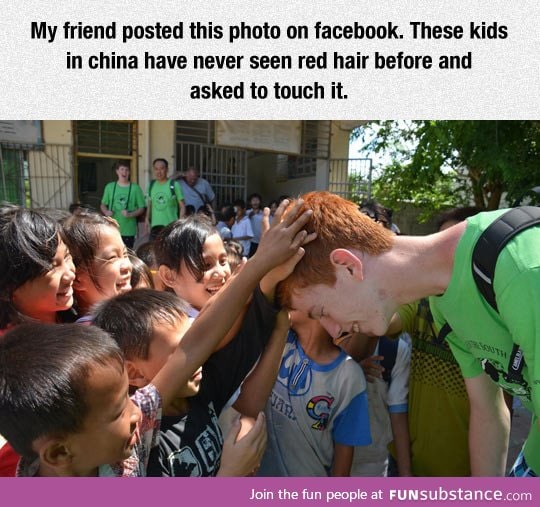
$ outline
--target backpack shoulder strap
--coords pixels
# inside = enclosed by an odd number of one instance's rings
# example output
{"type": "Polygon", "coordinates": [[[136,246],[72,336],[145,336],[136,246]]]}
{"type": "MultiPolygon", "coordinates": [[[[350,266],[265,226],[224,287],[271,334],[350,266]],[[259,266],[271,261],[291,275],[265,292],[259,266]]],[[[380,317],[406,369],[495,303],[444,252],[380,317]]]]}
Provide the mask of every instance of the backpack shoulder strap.
{"type": "Polygon", "coordinates": [[[381,363],[384,369],[382,376],[383,380],[389,385],[391,381],[391,376],[392,370],[395,365],[396,361],[399,342],[399,338],[391,339],[385,336],[381,336],[379,340],[379,347],[378,351],[379,355],[383,356],[381,363]]]}
{"type": "Polygon", "coordinates": [[[151,199],[151,192],[154,184],[156,180],[154,179],[152,179],[149,184],[148,193],[148,195],[151,199]]]}
{"type": "Polygon", "coordinates": [[[509,210],[493,222],[482,234],[477,241],[473,251],[472,262],[472,271],[475,282],[481,294],[494,309],[498,312],[493,285],[493,280],[498,256],[507,243],[516,235],[525,229],[540,223],[540,207],[524,206],[509,210]]]}
{"type": "Polygon", "coordinates": [[[171,193],[171,197],[175,198],[176,197],[175,188],[175,181],[171,179],[169,181],[169,185],[171,193]]]}

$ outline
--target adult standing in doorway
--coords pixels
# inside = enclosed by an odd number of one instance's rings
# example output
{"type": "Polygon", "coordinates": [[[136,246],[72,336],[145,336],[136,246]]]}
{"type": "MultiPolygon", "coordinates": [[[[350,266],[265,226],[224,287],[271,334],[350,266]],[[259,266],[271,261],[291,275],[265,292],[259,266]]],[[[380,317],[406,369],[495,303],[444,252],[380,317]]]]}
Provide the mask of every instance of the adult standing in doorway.
{"type": "Polygon", "coordinates": [[[162,229],[170,223],[184,216],[185,212],[185,206],[184,197],[181,186],[178,182],[168,178],[168,161],[163,158],[158,158],[153,161],[153,167],[155,179],[151,181],[147,192],[148,198],[148,205],[147,224],[150,229],[150,241],[154,240],[162,229]]]}
{"type": "Polygon", "coordinates": [[[261,195],[257,193],[253,193],[248,197],[248,201],[250,208],[247,212],[247,215],[250,221],[252,227],[253,235],[250,246],[249,257],[254,255],[258,247],[261,236],[261,231],[263,215],[263,211],[261,207],[261,203],[262,199],[261,195]]]}
{"type": "Polygon", "coordinates": [[[196,211],[203,207],[209,207],[213,210],[215,210],[215,194],[211,186],[208,181],[200,177],[198,169],[194,167],[189,167],[184,173],[180,173],[180,182],[184,196],[186,205],[192,205],[196,211]]]}
{"type": "Polygon", "coordinates": [[[119,224],[121,236],[124,243],[128,248],[133,248],[136,234],[137,234],[137,217],[143,215],[146,207],[143,191],[139,185],[130,181],[130,162],[126,160],[120,160],[115,163],[114,167],[117,177],[117,181],[108,183],[105,187],[100,207],[102,213],[106,216],[114,218],[119,224]]]}

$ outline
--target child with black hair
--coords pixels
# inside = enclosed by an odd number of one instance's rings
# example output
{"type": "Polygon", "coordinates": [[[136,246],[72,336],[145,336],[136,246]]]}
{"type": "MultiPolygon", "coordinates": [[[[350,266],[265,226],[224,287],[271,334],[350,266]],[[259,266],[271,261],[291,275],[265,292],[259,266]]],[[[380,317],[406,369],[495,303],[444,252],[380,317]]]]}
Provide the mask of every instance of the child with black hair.
{"type": "Polygon", "coordinates": [[[44,211],[38,211],[4,204],[0,209],[0,301],[0,334],[6,329],[23,322],[34,321],[56,323],[70,318],[65,312],[73,306],[73,282],[75,278],[75,270],[70,252],[64,241],[64,231],[57,221],[44,211]]]}
{"type": "Polygon", "coordinates": [[[132,403],[128,395],[128,376],[119,349],[106,333],[98,328],[66,325],[60,329],[39,325],[22,326],[8,332],[0,344],[0,430],[23,456],[19,469],[21,475],[65,476],[120,475],[144,475],[147,455],[159,425],[161,404],[168,407],[178,392],[207,358],[239,315],[248,297],[266,272],[292,257],[300,258],[304,252],[300,247],[309,236],[300,230],[310,216],[305,213],[298,220],[288,217],[269,231],[263,254],[255,256],[200,316],[183,338],[181,347],[177,348],[149,385],[136,393],[132,403]],[[42,359],[44,349],[47,353],[47,360],[42,359]],[[50,342],[58,343],[57,347],[49,346],[50,342]]]}
{"type": "MultiPolygon", "coordinates": [[[[53,215],[52,210],[33,210],[6,204],[0,207],[0,335],[16,325],[27,322],[44,322],[53,323],[74,320],[75,316],[71,311],[73,303],[73,282],[75,278],[75,269],[72,258],[63,238],[63,230],[53,215]]],[[[0,445],[0,476],[13,476],[18,457],[10,446],[2,441],[0,445]]]]}
{"type": "Polygon", "coordinates": [[[115,220],[92,212],[81,212],[67,218],[63,223],[65,234],[66,242],[72,254],[76,269],[76,277],[73,285],[78,310],[82,317],[83,322],[89,321],[88,313],[91,306],[98,302],[124,292],[131,290],[131,281],[132,265],[129,259],[128,252],[120,234],[119,226],[115,220]]]}
{"type": "MultiPolygon", "coordinates": [[[[163,407],[160,449],[151,455],[148,475],[161,476],[235,476],[248,475],[259,462],[266,438],[264,427],[260,422],[239,441],[235,442],[240,427],[237,421],[224,441],[218,422],[219,414],[244,377],[251,364],[251,356],[258,358],[259,344],[254,341],[238,343],[215,352],[177,393],[171,405],[163,407]],[[237,368],[230,368],[231,363],[237,364],[237,368]]],[[[94,324],[109,332],[119,345],[125,356],[130,384],[139,387],[148,385],[180,344],[190,324],[186,311],[185,303],[174,294],[144,289],[124,294],[100,304],[94,309],[94,324]]],[[[277,331],[286,334],[286,328],[277,331]]]]}

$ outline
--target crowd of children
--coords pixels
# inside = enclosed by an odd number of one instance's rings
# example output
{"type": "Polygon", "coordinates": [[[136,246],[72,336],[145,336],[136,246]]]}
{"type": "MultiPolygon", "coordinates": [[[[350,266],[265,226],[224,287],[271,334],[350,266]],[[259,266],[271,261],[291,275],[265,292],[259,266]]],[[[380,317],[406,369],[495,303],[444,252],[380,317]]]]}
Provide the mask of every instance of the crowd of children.
{"type": "MultiPolygon", "coordinates": [[[[367,339],[354,327],[342,336],[334,336],[324,324],[324,309],[302,312],[280,306],[288,286],[279,286],[302,260],[305,246],[317,237],[303,229],[315,211],[301,212],[302,200],[287,211],[290,202],[285,199],[271,211],[261,211],[261,195],[251,195],[249,212],[240,200],[222,214],[223,222],[216,227],[203,213],[160,224],[153,240],[132,251],[133,241],[114,217],[112,201],[127,189],[127,202],[138,192],[125,185],[130,169],[118,164],[119,184],[110,185],[100,214],[79,208],[74,213],[0,205],[0,434],[7,441],[0,450],[0,476],[232,476],[466,475],[470,473],[465,435],[469,416],[465,408],[456,415],[455,406],[465,398],[463,381],[448,348],[436,343],[432,317],[419,312],[426,304],[400,310],[400,322],[387,330],[393,338],[406,329],[412,336],[414,391],[407,404],[410,345],[401,338],[394,349],[389,338],[367,339]],[[439,412],[453,414],[460,426],[446,432],[438,442],[436,435],[422,429],[430,400],[438,398],[439,412]],[[425,356],[446,377],[450,368],[453,379],[423,382],[425,356]],[[219,416],[231,406],[241,414],[224,434],[219,416]],[[421,316],[433,332],[417,332],[413,321],[421,316]],[[452,449],[460,459],[453,460],[427,448],[452,449]]],[[[371,202],[360,210],[389,229],[392,225],[383,209],[371,202]]],[[[136,213],[144,215],[144,206],[137,201],[136,213]]]]}

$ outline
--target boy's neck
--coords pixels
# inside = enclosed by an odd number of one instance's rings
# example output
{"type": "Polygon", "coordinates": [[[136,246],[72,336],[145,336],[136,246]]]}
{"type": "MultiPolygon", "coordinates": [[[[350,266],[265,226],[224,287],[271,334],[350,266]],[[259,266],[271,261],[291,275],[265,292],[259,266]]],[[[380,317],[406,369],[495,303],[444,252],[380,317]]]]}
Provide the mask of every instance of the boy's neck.
{"type": "Polygon", "coordinates": [[[333,344],[331,339],[325,331],[314,333],[309,333],[301,332],[302,337],[297,332],[298,340],[308,358],[319,364],[325,364],[330,363],[336,359],[339,356],[341,349],[333,344]]]}

